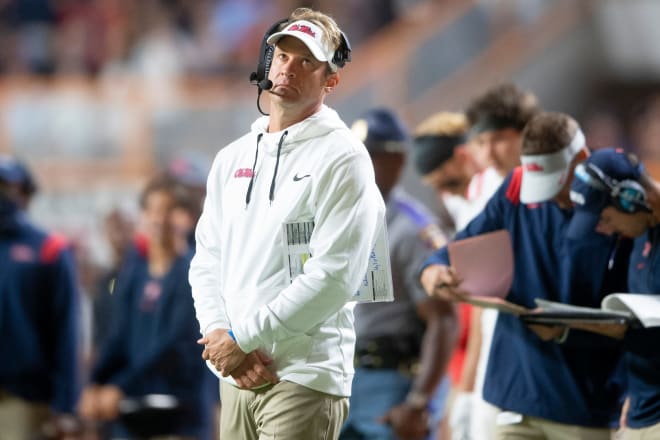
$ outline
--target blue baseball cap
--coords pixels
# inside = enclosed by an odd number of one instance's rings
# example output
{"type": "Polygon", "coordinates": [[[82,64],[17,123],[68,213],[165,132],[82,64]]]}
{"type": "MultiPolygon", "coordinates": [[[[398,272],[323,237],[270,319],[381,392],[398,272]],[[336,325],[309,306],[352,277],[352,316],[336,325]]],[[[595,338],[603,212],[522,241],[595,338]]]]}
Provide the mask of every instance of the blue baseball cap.
{"type": "Polygon", "coordinates": [[[627,153],[622,149],[608,148],[595,151],[582,163],[575,168],[574,177],[571,185],[570,196],[574,206],[574,212],[566,234],[570,238],[577,239],[594,231],[599,221],[601,213],[605,208],[611,205],[620,210],[627,213],[632,213],[643,210],[650,211],[646,202],[646,192],[638,181],[644,172],[643,166],[634,155],[627,153]]]}
{"type": "Polygon", "coordinates": [[[374,108],[365,113],[353,123],[351,129],[356,135],[365,145],[370,153],[386,152],[395,153],[405,153],[407,149],[408,132],[402,120],[392,111],[384,108],[374,108]]]}
{"type": "Polygon", "coordinates": [[[10,156],[6,155],[0,155],[0,180],[10,183],[23,183],[26,177],[25,168],[14,158],[10,156]]]}
{"type": "Polygon", "coordinates": [[[26,165],[9,155],[0,154],[0,181],[20,185],[20,189],[23,194],[30,196],[37,192],[38,188],[32,174],[26,165]]]}

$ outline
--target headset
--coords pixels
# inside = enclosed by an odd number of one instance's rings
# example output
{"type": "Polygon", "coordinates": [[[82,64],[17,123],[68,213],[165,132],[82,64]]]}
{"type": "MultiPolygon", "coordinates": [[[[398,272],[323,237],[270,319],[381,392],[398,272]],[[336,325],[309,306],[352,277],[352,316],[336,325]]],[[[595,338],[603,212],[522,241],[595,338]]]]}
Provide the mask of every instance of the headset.
{"type": "Polygon", "coordinates": [[[638,212],[651,212],[647,199],[646,191],[637,181],[627,179],[619,181],[610,177],[597,166],[591,163],[581,163],[576,167],[575,176],[591,187],[609,194],[615,208],[625,213],[632,214],[638,212]]]}
{"type": "MultiPolygon", "coordinates": [[[[251,84],[257,85],[258,89],[257,100],[257,107],[260,113],[267,116],[260,106],[260,97],[263,90],[269,90],[274,85],[268,78],[269,71],[272,63],[275,46],[267,43],[267,41],[270,36],[284,28],[290,21],[289,17],[278,21],[268,28],[263,37],[259,51],[259,59],[256,71],[251,73],[249,79],[251,84]]],[[[340,68],[344,67],[346,63],[351,61],[351,53],[352,49],[349,40],[342,30],[340,32],[340,44],[333,56],[331,62],[340,68]]]]}

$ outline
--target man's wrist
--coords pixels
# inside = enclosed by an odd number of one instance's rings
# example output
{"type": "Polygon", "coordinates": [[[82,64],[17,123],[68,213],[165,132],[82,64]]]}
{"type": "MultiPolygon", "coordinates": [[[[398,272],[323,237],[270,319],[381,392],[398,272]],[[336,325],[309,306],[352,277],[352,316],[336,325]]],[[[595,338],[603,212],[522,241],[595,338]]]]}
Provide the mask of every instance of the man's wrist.
{"type": "Polygon", "coordinates": [[[237,343],[237,340],[232,330],[233,329],[228,329],[227,333],[234,342],[237,343]]]}
{"type": "Polygon", "coordinates": [[[427,406],[430,399],[428,394],[418,390],[411,390],[406,397],[405,403],[411,407],[417,410],[426,410],[427,406]]]}

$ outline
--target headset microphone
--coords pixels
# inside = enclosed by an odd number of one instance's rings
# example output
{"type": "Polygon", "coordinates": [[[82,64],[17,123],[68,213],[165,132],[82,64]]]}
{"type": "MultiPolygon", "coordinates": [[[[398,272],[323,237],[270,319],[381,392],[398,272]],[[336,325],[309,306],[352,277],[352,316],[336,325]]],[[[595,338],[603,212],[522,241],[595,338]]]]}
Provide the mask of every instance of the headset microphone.
{"type": "Polygon", "coordinates": [[[265,33],[261,43],[259,54],[259,60],[256,72],[252,72],[250,76],[250,82],[258,87],[257,100],[257,107],[260,113],[264,115],[268,115],[260,108],[260,98],[261,94],[264,90],[268,90],[273,87],[273,83],[268,79],[268,75],[272,61],[274,52],[274,46],[268,44],[267,40],[269,36],[278,31],[283,24],[288,23],[288,19],[281,19],[270,27],[265,33]]]}
{"type": "Polygon", "coordinates": [[[268,79],[265,79],[257,83],[259,89],[264,90],[269,90],[273,87],[273,83],[272,81],[268,79]]]}

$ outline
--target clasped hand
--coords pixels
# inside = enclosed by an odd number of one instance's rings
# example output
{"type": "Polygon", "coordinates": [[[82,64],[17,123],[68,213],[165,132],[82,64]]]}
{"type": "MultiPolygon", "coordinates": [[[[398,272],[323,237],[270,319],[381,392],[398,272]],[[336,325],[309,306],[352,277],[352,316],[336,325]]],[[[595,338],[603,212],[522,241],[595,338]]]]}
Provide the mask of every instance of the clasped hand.
{"type": "Polygon", "coordinates": [[[247,356],[229,335],[226,329],[217,329],[210,332],[204,337],[196,341],[200,344],[205,346],[202,354],[202,358],[209,361],[223,377],[229,376],[233,370],[239,366],[247,356]]]}
{"type": "Polygon", "coordinates": [[[276,383],[280,380],[266,367],[273,362],[269,357],[257,350],[247,354],[243,352],[237,344],[224,329],[216,329],[197,341],[205,347],[201,357],[209,361],[223,377],[231,376],[240,388],[249,389],[271,383],[276,383]]]}

